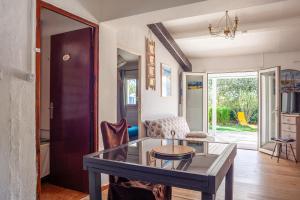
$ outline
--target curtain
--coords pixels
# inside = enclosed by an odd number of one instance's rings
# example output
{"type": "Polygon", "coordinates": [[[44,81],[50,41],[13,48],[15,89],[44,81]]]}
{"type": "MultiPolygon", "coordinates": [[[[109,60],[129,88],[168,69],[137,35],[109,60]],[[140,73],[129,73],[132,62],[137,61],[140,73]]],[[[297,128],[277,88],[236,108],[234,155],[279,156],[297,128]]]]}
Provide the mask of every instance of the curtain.
{"type": "Polygon", "coordinates": [[[118,111],[118,120],[120,121],[122,119],[126,119],[126,91],[125,74],[125,70],[119,69],[118,78],[118,111]]]}

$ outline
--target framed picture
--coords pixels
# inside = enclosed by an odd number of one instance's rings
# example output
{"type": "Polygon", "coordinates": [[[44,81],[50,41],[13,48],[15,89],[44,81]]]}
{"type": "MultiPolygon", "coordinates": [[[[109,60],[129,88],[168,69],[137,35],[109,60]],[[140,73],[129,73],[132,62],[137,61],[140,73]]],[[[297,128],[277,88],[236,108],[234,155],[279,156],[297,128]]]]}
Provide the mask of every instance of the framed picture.
{"type": "Polygon", "coordinates": [[[188,90],[199,90],[203,89],[203,82],[201,81],[189,81],[188,84],[188,90]]]}
{"type": "Polygon", "coordinates": [[[163,97],[167,97],[172,95],[171,93],[172,89],[171,86],[171,82],[172,72],[171,67],[168,66],[168,65],[161,63],[161,96],[163,97]]]}
{"type": "Polygon", "coordinates": [[[155,65],[155,41],[150,39],[146,38],[146,89],[150,89],[155,90],[156,88],[156,82],[155,65]]]}

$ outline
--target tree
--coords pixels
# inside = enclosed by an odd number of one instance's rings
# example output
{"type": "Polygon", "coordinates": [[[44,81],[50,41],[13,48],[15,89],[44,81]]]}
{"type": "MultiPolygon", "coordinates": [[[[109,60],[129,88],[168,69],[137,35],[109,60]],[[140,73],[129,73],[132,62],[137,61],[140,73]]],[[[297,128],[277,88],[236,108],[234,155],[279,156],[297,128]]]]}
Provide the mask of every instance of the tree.
{"type": "MultiPolygon", "coordinates": [[[[252,119],[254,119],[253,116],[257,114],[258,110],[257,84],[257,78],[232,78],[230,79],[217,79],[217,101],[218,107],[226,107],[231,109],[234,114],[235,120],[237,117],[237,112],[244,112],[248,122],[252,119]]],[[[209,87],[211,87],[211,82],[209,82],[209,87]]],[[[211,100],[211,97],[208,99],[211,100]]]]}

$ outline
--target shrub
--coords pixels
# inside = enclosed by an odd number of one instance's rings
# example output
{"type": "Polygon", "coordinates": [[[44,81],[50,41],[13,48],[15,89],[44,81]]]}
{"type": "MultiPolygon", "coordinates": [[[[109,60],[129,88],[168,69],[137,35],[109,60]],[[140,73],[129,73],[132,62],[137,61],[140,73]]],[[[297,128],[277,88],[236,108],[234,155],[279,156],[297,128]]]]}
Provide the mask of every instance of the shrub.
{"type": "MultiPolygon", "coordinates": [[[[231,116],[233,111],[230,108],[226,107],[217,107],[217,123],[223,125],[229,124],[230,122],[232,117],[231,116]]],[[[212,123],[212,108],[209,108],[209,113],[208,120],[209,118],[209,123],[212,123]]]]}

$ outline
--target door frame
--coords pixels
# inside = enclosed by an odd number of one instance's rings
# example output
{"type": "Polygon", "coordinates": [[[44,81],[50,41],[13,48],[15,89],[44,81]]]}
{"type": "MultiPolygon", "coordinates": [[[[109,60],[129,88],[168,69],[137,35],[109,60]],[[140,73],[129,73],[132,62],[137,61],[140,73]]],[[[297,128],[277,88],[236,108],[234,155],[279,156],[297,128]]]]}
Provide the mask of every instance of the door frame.
{"type": "Polygon", "coordinates": [[[190,75],[195,76],[203,76],[203,132],[208,133],[208,73],[194,72],[183,72],[182,75],[182,116],[186,119],[186,80],[186,76],[190,75]]]}
{"type": "Polygon", "coordinates": [[[281,124],[281,115],[280,117],[281,109],[281,104],[280,85],[280,80],[281,76],[280,75],[281,68],[282,67],[278,66],[276,67],[275,67],[264,69],[258,71],[258,80],[259,98],[259,117],[258,136],[258,140],[257,147],[258,151],[269,154],[272,154],[272,151],[267,150],[260,147],[261,141],[261,130],[262,122],[261,124],[262,116],[261,109],[262,105],[261,104],[262,100],[261,89],[261,84],[260,75],[263,73],[274,71],[275,71],[275,85],[277,88],[277,90],[274,90],[278,92],[277,98],[275,98],[275,105],[277,108],[275,106],[275,111],[277,112],[277,125],[275,122],[275,124],[277,131],[278,136],[280,136],[281,124]]]}
{"type": "Polygon", "coordinates": [[[128,52],[129,53],[133,54],[137,56],[138,56],[138,88],[137,92],[139,96],[138,96],[137,100],[138,106],[137,104],[138,118],[138,137],[139,139],[143,137],[144,137],[144,131],[143,133],[144,127],[143,129],[142,114],[142,97],[141,99],[142,93],[141,95],[142,89],[142,54],[137,52],[133,50],[128,47],[120,45],[118,45],[117,48],[128,52]]]}
{"type": "Polygon", "coordinates": [[[51,4],[45,2],[41,0],[36,0],[36,47],[35,51],[36,61],[36,98],[35,109],[36,129],[35,133],[36,143],[36,170],[37,176],[36,195],[36,199],[38,200],[40,199],[41,187],[40,161],[40,112],[41,106],[40,108],[41,74],[41,10],[46,9],[54,12],[58,14],[87,25],[93,28],[94,32],[93,33],[94,60],[93,64],[93,77],[92,78],[94,83],[93,96],[93,147],[94,151],[98,151],[99,146],[98,129],[98,108],[99,100],[98,96],[99,80],[98,76],[99,68],[99,25],[62,9],[51,4]]]}

